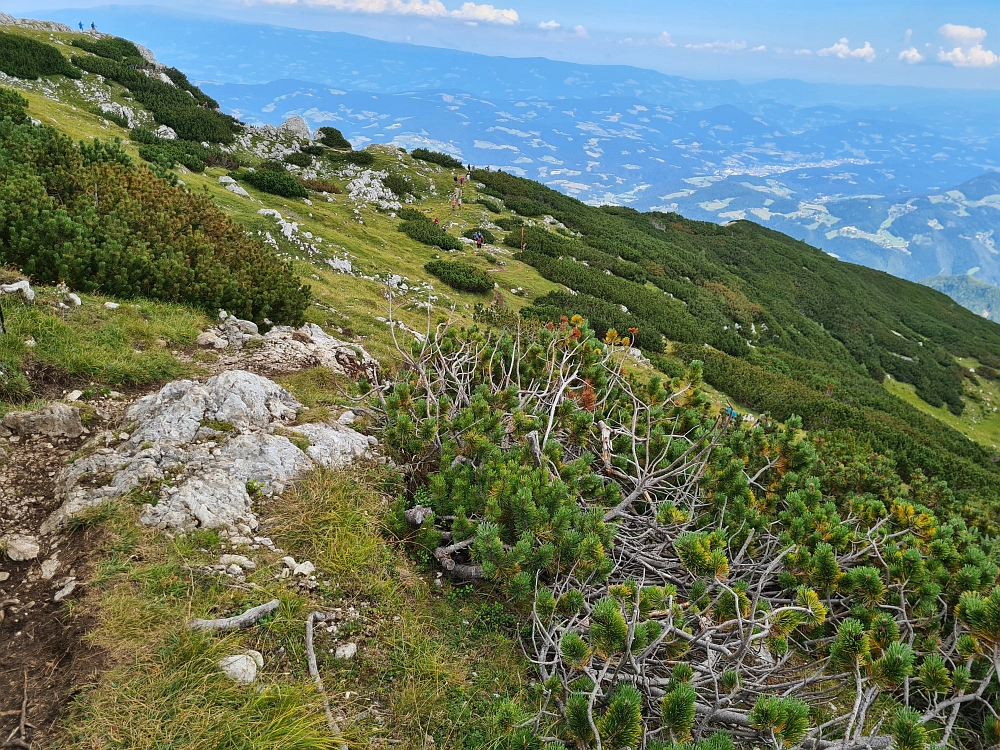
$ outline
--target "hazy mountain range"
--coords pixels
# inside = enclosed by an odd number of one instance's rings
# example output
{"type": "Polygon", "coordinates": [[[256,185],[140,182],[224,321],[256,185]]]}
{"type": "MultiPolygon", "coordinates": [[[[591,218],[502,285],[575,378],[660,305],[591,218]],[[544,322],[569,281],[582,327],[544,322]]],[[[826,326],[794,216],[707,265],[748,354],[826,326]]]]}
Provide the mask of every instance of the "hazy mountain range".
{"type": "MultiPolygon", "coordinates": [[[[995,92],[812,84],[788,79],[744,85],[735,81],[699,81],[626,66],[583,65],[537,58],[515,59],[381,41],[343,33],[315,32],[179,16],[152,9],[112,7],[95,11],[99,26],[149,46],[164,61],[181,67],[226,109],[247,122],[277,124],[292,115],[302,115],[313,128],[334,124],[357,146],[379,141],[446,151],[476,165],[487,165],[533,178],[583,200],[676,211],[689,217],[721,222],[745,218],[793,235],[840,257],[914,280],[937,274],[974,273],[985,281],[1000,285],[1000,257],[995,230],[1000,220],[1000,102],[995,92]]],[[[73,23],[77,11],[51,13],[51,17],[73,23]]]]}

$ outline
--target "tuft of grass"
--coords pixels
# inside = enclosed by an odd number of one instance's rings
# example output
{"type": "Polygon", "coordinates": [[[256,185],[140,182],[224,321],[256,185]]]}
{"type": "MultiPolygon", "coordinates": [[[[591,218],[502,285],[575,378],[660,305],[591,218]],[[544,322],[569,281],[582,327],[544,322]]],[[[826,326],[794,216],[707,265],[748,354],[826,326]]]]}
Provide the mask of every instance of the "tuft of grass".
{"type": "Polygon", "coordinates": [[[231,432],[235,429],[232,423],[223,421],[207,419],[203,419],[200,425],[210,429],[221,432],[231,432]]]}
{"type": "Polygon", "coordinates": [[[381,534],[381,518],[384,512],[384,498],[363,479],[355,485],[342,481],[342,473],[320,469],[302,480],[293,491],[268,509],[279,519],[269,531],[284,548],[296,551],[301,558],[311,560],[343,589],[361,588],[371,591],[371,595],[396,596],[390,573],[395,556],[381,534]]]}

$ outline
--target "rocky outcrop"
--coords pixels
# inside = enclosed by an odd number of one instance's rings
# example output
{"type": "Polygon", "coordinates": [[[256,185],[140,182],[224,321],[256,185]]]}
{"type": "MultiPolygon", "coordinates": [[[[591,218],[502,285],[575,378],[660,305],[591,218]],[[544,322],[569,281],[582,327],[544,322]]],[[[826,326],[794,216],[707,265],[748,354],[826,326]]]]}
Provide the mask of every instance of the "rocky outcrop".
{"type": "Polygon", "coordinates": [[[284,121],[278,128],[279,131],[287,132],[297,137],[308,141],[312,139],[312,134],[308,125],[304,119],[300,116],[294,116],[284,121]]]}
{"type": "Polygon", "coordinates": [[[324,367],[353,379],[372,379],[377,371],[377,362],[361,347],[338,339],[325,332],[320,326],[308,323],[297,329],[289,326],[274,326],[264,335],[259,334],[256,324],[220,312],[220,324],[201,333],[197,339],[198,345],[223,350],[227,357],[230,352],[239,355],[225,360],[259,373],[274,374],[295,371],[315,367],[324,367]]]}
{"type": "Polygon", "coordinates": [[[0,293],[5,294],[20,294],[27,302],[33,302],[36,296],[34,290],[32,289],[28,280],[24,279],[8,284],[0,284],[0,293]]]}
{"type": "Polygon", "coordinates": [[[75,31],[70,27],[61,23],[50,21],[44,21],[22,18],[15,18],[5,13],[0,12],[0,26],[16,26],[36,30],[67,33],[75,31]]]}
{"type": "Polygon", "coordinates": [[[16,562],[30,560],[34,559],[38,556],[40,549],[37,539],[33,536],[19,533],[14,533],[6,536],[0,539],[0,552],[3,552],[11,560],[16,562]]]}
{"type": "Polygon", "coordinates": [[[354,379],[372,379],[377,371],[378,364],[362,347],[342,341],[328,334],[317,325],[308,323],[297,329],[285,326],[276,326],[263,336],[262,346],[248,356],[248,362],[258,372],[286,372],[315,367],[324,367],[354,379]]]}
{"type": "Polygon", "coordinates": [[[249,537],[259,525],[252,508],[255,497],[282,493],[292,481],[318,466],[341,468],[370,453],[375,441],[340,423],[288,426],[303,407],[289,392],[267,378],[244,371],[226,371],[203,383],[187,380],[171,382],[157,393],[140,399],[126,412],[125,421],[134,425],[131,433],[103,434],[93,444],[107,446],[63,469],[56,478],[56,494],[63,504],[42,524],[42,534],[55,530],[76,513],[139,488],[156,500],[142,505],[141,520],[145,525],[180,531],[207,528],[221,529],[231,536],[249,537]]]}
{"type": "Polygon", "coordinates": [[[241,186],[232,182],[231,184],[226,185],[225,189],[230,192],[241,197],[247,198],[251,197],[249,193],[241,186]]]}

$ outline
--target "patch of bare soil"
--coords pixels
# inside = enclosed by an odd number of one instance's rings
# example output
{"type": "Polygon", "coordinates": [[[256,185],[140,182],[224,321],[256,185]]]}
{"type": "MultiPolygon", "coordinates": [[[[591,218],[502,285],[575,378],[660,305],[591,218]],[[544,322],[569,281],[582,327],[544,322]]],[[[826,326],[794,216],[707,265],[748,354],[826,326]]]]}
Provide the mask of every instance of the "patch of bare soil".
{"type": "MultiPolygon", "coordinates": [[[[37,535],[40,525],[57,506],[53,478],[90,435],[85,434],[77,438],[34,436],[0,438],[0,448],[7,455],[0,460],[0,538],[13,534],[34,538],[39,548],[35,558],[16,561],[0,553],[0,746],[42,748],[51,736],[58,713],[74,693],[90,683],[105,663],[105,654],[85,644],[85,636],[95,623],[94,616],[76,603],[86,594],[86,588],[94,573],[100,531],[91,529],[65,530],[44,537],[37,535]]],[[[104,399],[94,402],[98,415],[87,432],[108,428],[124,413],[129,401],[104,399]]]]}

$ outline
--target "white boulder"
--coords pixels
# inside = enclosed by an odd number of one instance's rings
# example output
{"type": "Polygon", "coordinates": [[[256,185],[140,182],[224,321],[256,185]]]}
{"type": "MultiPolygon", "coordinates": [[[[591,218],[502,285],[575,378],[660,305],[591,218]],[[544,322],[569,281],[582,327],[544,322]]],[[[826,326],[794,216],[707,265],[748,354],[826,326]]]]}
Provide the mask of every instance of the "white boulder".
{"type": "Polygon", "coordinates": [[[42,534],[56,529],[74,514],[143,485],[160,483],[169,477],[171,484],[162,486],[157,503],[143,505],[139,518],[144,525],[181,531],[214,527],[241,536],[250,536],[259,524],[252,507],[258,495],[268,496],[284,492],[291,482],[317,466],[342,467],[370,452],[370,439],[343,425],[312,424],[290,428],[309,440],[305,452],[276,430],[292,422],[301,406],[288,391],[265,377],[235,369],[213,377],[203,384],[188,380],[175,381],[134,403],[125,416],[125,423],[136,425],[115,449],[103,448],[62,469],[55,479],[56,496],[63,504],[42,524],[42,534]]]}

